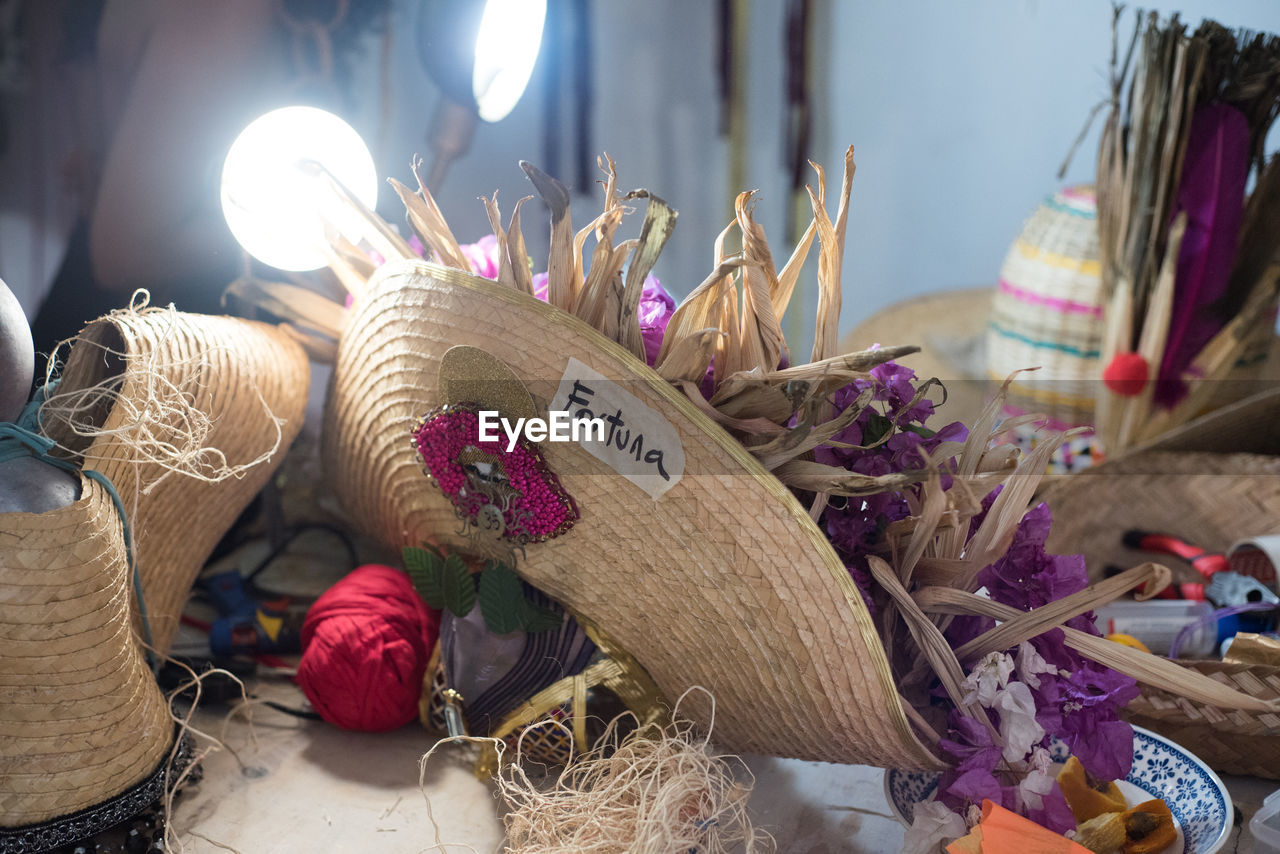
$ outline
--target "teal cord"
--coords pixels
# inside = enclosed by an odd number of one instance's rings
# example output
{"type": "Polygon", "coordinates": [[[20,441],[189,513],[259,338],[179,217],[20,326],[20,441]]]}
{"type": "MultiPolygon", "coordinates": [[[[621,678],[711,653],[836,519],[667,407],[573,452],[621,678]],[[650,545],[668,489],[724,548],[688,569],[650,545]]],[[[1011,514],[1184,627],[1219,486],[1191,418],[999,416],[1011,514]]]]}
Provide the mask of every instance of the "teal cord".
{"type": "Polygon", "coordinates": [[[38,432],[38,410],[47,395],[43,387],[25,408],[17,423],[0,422],[0,462],[29,455],[61,469],[90,478],[100,484],[110,496],[121,520],[127,560],[131,571],[133,589],[139,606],[148,663],[153,673],[158,674],[160,665],[153,652],[154,647],[148,614],[142,588],[140,573],[133,556],[131,530],[122,500],[108,477],[97,471],[83,471],[71,463],[50,455],[55,442],[38,432]]]}

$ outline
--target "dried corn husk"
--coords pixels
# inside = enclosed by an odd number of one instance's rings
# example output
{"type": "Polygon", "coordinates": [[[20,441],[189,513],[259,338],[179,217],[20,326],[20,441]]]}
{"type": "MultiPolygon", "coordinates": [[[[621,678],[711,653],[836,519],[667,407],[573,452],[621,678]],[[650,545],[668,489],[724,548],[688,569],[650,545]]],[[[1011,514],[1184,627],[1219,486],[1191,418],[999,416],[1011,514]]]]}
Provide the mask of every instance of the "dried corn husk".
{"type": "Polygon", "coordinates": [[[674,230],[677,214],[666,202],[645,190],[638,190],[628,194],[628,198],[648,197],[649,202],[639,238],[628,269],[623,292],[621,312],[619,320],[620,343],[643,361],[645,355],[638,314],[638,309],[645,280],[674,230]]]}
{"type": "MultiPolygon", "coordinates": [[[[1191,700],[1224,708],[1260,712],[1280,713],[1280,701],[1258,699],[1228,687],[1197,671],[1182,667],[1172,661],[1068,627],[1062,627],[1066,644],[1088,658],[1127,675],[1145,684],[1166,689],[1176,684],[1179,694],[1191,700]]],[[[915,591],[914,599],[923,611],[941,614],[971,614],[1005,621],[1015,619],[1026,613],[974,594],[951,588],[931,587],[915,591]]]]}
{"type": "Polygon", "coordinates": [[[534,185],[536,191],[550,209],[552,222],[550,250],[548,261],[548,303],[572,313],[576,298],[575,276],[578,267],[573,258],[574,239],[569,194],[564,185],[528,162],[521,160],[520,165],[534,185]]]}
{"type": "Polygon", "coordinates": [[[533,196],[525,196],[516,201],[506,233],[507,239],[506,254],[510,261],[517,290],[530,295],[533,294],[531,270],[528,256],[526,250],[520,222],[521,209],[525,203],[531,200],[533,196]]]}
{"type": "Polygon", "coordinates": [[[497,201],[496,190],[492,198],[481,197],[492,230],[498,242],[499,249],[498,254],[499,262],[498,279],[500,283],[513,288],[517,287],[511,259],[507,250],[508,240],[507,235],[501,224],[501,216],[497,201]]]}

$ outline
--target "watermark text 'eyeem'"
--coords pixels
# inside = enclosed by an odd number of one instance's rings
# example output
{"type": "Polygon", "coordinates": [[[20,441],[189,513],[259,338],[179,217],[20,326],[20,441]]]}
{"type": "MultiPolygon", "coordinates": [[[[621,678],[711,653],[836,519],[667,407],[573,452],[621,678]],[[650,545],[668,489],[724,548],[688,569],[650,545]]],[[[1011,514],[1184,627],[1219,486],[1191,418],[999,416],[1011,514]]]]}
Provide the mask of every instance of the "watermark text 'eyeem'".
{"type": "Polygon", "coordinates": [[[578,442],[591,441],[604,442],[606,427],[603,418],[572,418],[568,411],[550,411],[547,418],[518,418],[513,422],[493,410],[479,410],[478,415],[478,440],[484,442],[500,440],[499,428],[507,440],[506,452],[512,452],[521,436],[530,442],[578,442]]]}

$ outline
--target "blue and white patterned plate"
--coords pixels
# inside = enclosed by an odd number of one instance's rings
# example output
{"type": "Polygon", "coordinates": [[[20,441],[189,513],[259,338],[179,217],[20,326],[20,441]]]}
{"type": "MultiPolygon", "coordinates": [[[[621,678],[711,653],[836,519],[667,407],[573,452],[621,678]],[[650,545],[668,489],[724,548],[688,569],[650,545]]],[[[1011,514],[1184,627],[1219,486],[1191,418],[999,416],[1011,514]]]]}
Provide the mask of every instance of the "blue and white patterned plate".
{"type": "MultiPolygon", "coordinates": [[[[1169,807],[1179,829],[1179,839],[1162,854],[1213,854],[1224,847],[1231,830],[1234,811],[1231,799],[1221,779],[1200,760],[1182,747],[1146,729],[1134,727],[1134,756],[1130,774],[1119,786],[1131,805],[1152,798],[1162,798],[1169,807]]],[[[932,799],[939,775],[923,772],[890,770],[885,773],[886,795],[898,819],[909,826],[915,803],[932,799]]]]}

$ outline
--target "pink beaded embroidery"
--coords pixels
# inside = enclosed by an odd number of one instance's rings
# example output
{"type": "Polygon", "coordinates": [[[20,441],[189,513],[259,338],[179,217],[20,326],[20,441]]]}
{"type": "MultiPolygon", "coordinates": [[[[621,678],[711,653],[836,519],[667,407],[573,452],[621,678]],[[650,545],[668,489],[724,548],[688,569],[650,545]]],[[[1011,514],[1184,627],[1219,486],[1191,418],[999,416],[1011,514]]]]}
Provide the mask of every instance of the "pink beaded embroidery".
{"type": "Polygon", "coordinates": [[[521,438],[509,454],[505,449],[504,440],[480,442],[477,408],[469,405],[447,404],[428,412],[412,432],[412,440],[429,478],[448,496],[461,516],[471,523],[519,543],[538,542],[555,537],[570,529],[580,514],[537,448],[521,438]]]}

